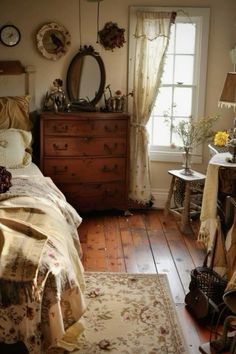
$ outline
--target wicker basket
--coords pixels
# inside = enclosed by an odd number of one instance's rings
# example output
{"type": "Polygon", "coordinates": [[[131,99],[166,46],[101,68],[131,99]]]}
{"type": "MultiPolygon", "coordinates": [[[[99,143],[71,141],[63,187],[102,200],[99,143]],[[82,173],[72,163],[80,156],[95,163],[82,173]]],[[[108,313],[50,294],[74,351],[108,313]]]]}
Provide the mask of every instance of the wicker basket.
{"type": "Polygon", "coordinates": [[[209,298],[217,305],[218,305],[223,302],[223,296],[227,283],[227,281],[220,276],[220,275],[210,268],[204,265],[201,267],[197,267],[191,271],[191,281],[189,287],[190,290],[197,287],[197,288],[202,290],[205,295],[209,298]]]}

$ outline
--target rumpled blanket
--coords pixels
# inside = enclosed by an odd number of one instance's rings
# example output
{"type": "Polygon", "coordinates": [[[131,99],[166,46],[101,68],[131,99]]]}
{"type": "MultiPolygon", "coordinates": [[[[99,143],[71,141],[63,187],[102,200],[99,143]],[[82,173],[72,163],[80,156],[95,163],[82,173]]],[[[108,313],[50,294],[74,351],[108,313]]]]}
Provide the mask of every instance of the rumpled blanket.
{"type": "Polygon", "coordinates": [[[22,340],[31,354],[46,353],[50,348],[59,346],[69,350],[74,350],[77,346],[77,338],[83,330],[82,316],[86,308],[83,294],[84,290],[84,271],[80,259],[81,251],[77,229],[82,220],[72,206],[67,203],[64,196],[55,185],[50,178],[37,176],[26,177],[20,176],[12,179],[12,187],[5,193],[0,195],[0,250],[1,254],[0,263],[0,281],[2,301],[0,308],[0,342],[13,343],[22,340]],[[13,291],[19,289],[21,284],[22,288],[18,295],[13,291]]]}
{"type": "Polygon", "coordinates": [[[0,269],[0,306],[8,306],[12,304],[19,304],[28,300],[34,301],[37,296],[37,272],[44,245],[47,240],[47,236],[34,226],[27,222],[12,219],[4,218],[2,214],[7,214],[5,210],[0,210],[0,254],[1,258],[0,269]]]}

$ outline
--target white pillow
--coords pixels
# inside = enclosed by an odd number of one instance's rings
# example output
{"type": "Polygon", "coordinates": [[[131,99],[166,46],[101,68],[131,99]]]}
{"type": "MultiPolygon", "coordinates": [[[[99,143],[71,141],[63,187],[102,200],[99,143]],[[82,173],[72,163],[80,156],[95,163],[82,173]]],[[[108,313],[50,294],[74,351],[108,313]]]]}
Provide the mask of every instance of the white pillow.
{"type": "Polygon", "coordinates": [[[31,132],[19,129],[9,128],[11,129],[6,129],[0,130],[0,165],[9,168],[21,168],[26,166],[30,164],[32,160],[30,153],[27,152],[26,149],[29,149],[31,144],[32,136],[31,132]]]}

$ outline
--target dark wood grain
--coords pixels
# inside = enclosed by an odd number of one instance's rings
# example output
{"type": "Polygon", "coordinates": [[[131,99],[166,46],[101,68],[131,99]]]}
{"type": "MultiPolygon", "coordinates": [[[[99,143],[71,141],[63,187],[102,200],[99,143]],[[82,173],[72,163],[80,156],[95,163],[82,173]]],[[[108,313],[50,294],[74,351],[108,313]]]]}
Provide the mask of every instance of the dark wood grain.
{"type": "Polygon", "coordinates": [[[25,72],[25,68],[22,65],[20,61],[17,61],[12,60],[8,61],[0,61],[0,75],[19,75],[24,73],[25,72]]]}
{"type": "Polygon", "coordinates": [[[201,244],[197,243],[197,235],[199,228],[199,224],[198,220],[191,221],[191,226],[194,231],[194,235],[183,235],[179,230],[176,218],[170,214],[166,219],[162,210],[148,209],[133,211],[131,216],[126,216],[118,212],[108,212],[83,215],[83,221],[79,228],[79,232],[82,246],[84,253],[84,264],[85,270],[94,271],[104,271],[136,273],[166,273],[168,277],[171,293],[173,298],[190,354],[195,354],[199,352],[199,345],[209,340],[209,328],[205,327],[199,323],[190,315],[186,309],[184,301],[185,296],[188,291],[191,269],[202,264],[205,256],[205,251],[201,244]]]}
{"type": "Polygon", "coordinates": [[[127,210],[128,206],[129,158],[129,115],[125,113],[81,112],[43,112],[40,116],[40,168],[44,175],[50,177],[67,198],[68,202],[72,205],[80,212],[98,210],[108,210],[112,208],[127,210]]]}

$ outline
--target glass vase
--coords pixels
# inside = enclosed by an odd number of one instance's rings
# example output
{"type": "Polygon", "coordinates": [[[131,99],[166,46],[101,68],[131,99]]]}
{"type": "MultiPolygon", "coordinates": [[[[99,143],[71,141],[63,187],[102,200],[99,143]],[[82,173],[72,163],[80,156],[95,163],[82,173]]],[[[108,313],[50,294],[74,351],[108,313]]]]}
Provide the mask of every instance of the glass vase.
{"type": "Polygon", "coordinates": [[[181,170],[181,174],[188,176],[189,176],[193,175],[193,171],[191,169],[191,160],[192,156],[191,151],[191,147],[184,146],[186,147],[182,148],[184,149],[183,158],[183,170],[181,170]]]}

